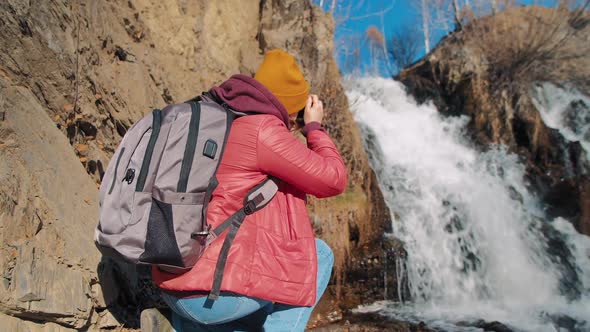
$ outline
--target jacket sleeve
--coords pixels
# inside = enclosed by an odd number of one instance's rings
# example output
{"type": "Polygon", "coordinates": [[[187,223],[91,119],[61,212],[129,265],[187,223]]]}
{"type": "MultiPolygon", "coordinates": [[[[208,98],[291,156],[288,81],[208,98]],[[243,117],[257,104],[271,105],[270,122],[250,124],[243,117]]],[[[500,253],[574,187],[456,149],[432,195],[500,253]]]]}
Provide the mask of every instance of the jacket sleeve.
{"type": "Polygon", "coordinates": [[[280,179],[292,185],[306,193],[321,198],[338,195],[345,190],[347,182],[347,172],[346,167],[335,145],[326,133],[320,130],[309,131],[307,138],[307,147],[298,139],[291,134],[284,124],[277,119],[270,119],[263,122],[258,133],[258,145],[257,150],[259,167],[264,172],[280,179]]]}

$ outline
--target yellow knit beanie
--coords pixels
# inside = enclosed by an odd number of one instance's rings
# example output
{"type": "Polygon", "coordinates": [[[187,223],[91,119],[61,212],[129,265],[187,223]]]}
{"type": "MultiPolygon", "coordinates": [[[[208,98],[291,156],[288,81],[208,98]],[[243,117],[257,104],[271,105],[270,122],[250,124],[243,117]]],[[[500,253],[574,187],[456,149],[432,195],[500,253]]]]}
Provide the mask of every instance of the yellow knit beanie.
{"type": "Polygon", "coordinates": [[[309,90],[309,86],[298,66],[294,58],[289,54],[279,49],[275,49],[267,52],[262,63],[255,74],[254,78],[265,86],[285,107],[289,114],[296,113],[305,107],[307,101],[309,90]]]}

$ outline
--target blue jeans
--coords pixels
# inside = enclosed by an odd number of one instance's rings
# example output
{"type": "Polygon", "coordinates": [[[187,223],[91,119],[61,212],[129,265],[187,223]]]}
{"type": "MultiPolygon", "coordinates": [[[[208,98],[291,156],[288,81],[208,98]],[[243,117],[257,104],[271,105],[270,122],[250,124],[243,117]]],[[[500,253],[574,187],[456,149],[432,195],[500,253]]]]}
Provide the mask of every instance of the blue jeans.
{"type": "MultiPolygon", "coordinates": [[[[222,292],[218,300],[214,301],[212,307],[205,304],[207,297],[185,298],[180,298],[164,293],[162,297],[172,310],[172,321],[175,331],[180,332],[207,331],[219,332],[232,331],[304,331],[308,320],[314,307],[295,306],[277,303],[231,293],[222,292]]],[[[327,287],[334,261],[334,257],[332,251],[324,241],[316,239],[316,245],[318,261],[317,280],[317,290],[316,305],[327,287]]]]}

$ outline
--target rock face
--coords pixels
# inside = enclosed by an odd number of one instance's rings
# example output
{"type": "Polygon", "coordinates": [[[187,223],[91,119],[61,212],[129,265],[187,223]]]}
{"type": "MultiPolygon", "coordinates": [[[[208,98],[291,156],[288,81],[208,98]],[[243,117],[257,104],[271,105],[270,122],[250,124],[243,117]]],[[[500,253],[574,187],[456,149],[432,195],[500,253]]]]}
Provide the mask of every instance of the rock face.
{"type": "MultiPolygon", "coordinates": [[[[550,128],[544,122],[533,100],[535,86],[544,82],[573,86],[590,96],[590,39],[590,18],[587,13],[536,7],[515,7],[499,14],[478,19],[465,26],[463,30],[450,34],[426,57],[400,73],[397,77],[420,102],[432,100],[441,112],[451,115],[467,115],[470,119],[470,131],[477,143],[483,146],[490,144],[501,144],[520,155],[526,164],[530,184],[546,203],[546,211],[550,217],[562,216],[573,222],[578,231],[590,236],[590,179],[588,175],[588,158],[579,143],[566,140],[558,130],[550,128]]],[[[580,106],[577,100],[572,107],[580,106]]]]}
{"type": "Polygon", "coordinates": [[[333,283],[316,317],[325,317],[328,311],[380,298],[380,294],[365,296],[370,285],[357,281],[352,288],[344,285],[361,272],[379,279],[387,254],[381,243],[382,234],[389,226],[389,214],[362,146],[360,136],[349,112],[332,52],[333,20],[308,1],[214,1],[180,0],[163,3],[154,0],[118,2],[102,1],[43,1],[34,4],[26,1],[8,0],[0,4],[0,128],[0,263],[3,280],[0,292],[0,326],[12,326],[11,330],[52,331],[83,329],[114,328],[123,325],[136,327],[139,309],[158,304],[158,293],[151,286],[146,270],[102,259],[94,246],[92,237],[97,220],[98,185],[115,148],[129,127],[152,108],[189,99],[235,73],[254,74],[265,50],[278,47],[293,53],[300,61],[313,89],[325,99],[328,132],[334,138],[348,165],[350,182],[345,194],[329,200],[311,200],[310,208],[315,229],[334,249],[336,260],[333,283]],[[358,262],[375,262],[369,267],[358,262]]]}
{"type": "Polygon", "coordinates": [[[92,312],[91,286],[97,281],[94,271],[100,259],[92,246],[92,235],[97,208],[96,187],[83,169],[66,138],[57,128],[31,91],[2,77],[1,82],[4,110],[10,110],[4,121],[0,122],[0,223],[1,248],[0,264],[2,268],[3,284],[0,288],[0,311],[14,316],[37,321],[49,321],[77,328],[85,327],[92,312]]]}

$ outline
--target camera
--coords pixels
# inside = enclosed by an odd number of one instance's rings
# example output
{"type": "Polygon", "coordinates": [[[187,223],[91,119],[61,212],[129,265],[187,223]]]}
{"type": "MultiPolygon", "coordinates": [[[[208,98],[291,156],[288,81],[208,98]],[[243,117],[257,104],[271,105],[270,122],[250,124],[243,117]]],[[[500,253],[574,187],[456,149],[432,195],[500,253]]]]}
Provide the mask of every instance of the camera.
{"type": "Polygon", "coordinates": [[[304,113],[305,109],[303,109],[298,112],[295,122],[296,121],[297,126],[302,127],[305,125],[304,117],[304,113]]]}

